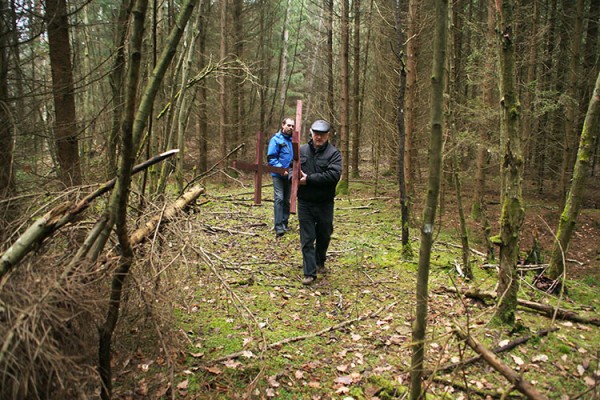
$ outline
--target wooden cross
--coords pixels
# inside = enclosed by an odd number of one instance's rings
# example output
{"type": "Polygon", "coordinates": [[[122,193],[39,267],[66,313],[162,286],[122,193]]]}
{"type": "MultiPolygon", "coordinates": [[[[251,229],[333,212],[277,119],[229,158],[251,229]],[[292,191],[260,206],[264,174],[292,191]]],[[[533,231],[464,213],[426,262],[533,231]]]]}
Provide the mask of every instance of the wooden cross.
{"type": "MultiPolygon", "coordinates": [[[[263,163],[263,133],[259,131],[257,134],[255,163],[251,163],[240,161],[233,161],[233,167],[237,169],[254,172],[254,205],[261,205],[262,185],[262,174],[269,172],[284,174],[287,170],[286,168],[276,167],[263,163]]],[[[292,136],[293,158],[292,186],[291,190],[290,209],[290,213],[296,213],[296,198],[298,181],[300,174],[299,147],[299,135],[301,119],[301,111],[302,103],[299,99],[297,104],[296,127],[292,136]]]]}

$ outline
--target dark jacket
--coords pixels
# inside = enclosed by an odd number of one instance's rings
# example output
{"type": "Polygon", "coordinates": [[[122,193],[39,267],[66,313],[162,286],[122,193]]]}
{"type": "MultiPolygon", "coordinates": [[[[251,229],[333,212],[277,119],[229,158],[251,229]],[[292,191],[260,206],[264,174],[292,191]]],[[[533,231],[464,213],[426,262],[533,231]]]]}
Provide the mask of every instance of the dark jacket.
{"type": "Polygon", "coordinates": [[[298,186],[298,197],[300,200],[319,203],[331,201],[335,198],[336,186],[341,177],[342,169],[342,157],[340,151],[334,146],[328,142],[318,149],[313,146],[313,141],[311,140],[300,147],[300,153],[301,169],[307,176],[307,184],[303,186],[298,186]]]}

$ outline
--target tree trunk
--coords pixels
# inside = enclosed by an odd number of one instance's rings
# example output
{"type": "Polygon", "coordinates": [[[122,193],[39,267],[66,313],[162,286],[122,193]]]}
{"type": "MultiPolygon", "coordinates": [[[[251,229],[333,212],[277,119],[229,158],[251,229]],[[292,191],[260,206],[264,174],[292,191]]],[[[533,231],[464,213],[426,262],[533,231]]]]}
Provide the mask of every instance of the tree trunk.
{"type": "MultiPolygon", "coordinates": [[[[335,119],[336,113],[334,98],[334,68],[333,45],[333,27],[334,5],[333,0],[324,0],[326,12],[325,11],[326,19],[326,31],[327,43],[325,52],[326,54],[327,80],[327,107],[329,115],[328,119],[335,127],[336,117],[335,119]]],[[[330,141],[336,145],[336,137],[331,135],[330,134],[330,141]]]]}
{"type": "Polygon", "coordinates": [[[457,209],[458,209],[460,224],[459,224],[461,236],[462,255],[465,279],[472,280],[473,278],[473,274],[470,261],[470,249],[468,237],[468,233],[464,209],[462,200],[462,196],[460,176],[459,172],[458,161],[455,156],[453,160],[453,174],[456,193],[457,209]]]}
{"type": "MultiPolygon", "coordinates": [[[[207,103],[208,99],[207,88],[207,82],[203,79],[199,84],[199,95],[197,101],[197,124],[198,146],[199,153],[197,166],[199,175],[206,172],[208,168],[208,147],[207,143],[208,137],[208,122],[207,103]]],[[[206,54],[207,30],[211,8],[211,2],[207,0],[202,0],[200,12],[200,23],[198,35],[198,46],[200,57],[198,68],[201,70],[206,67],[206,54]]]]}
{"type": "Polygon", "coordinates": [[[143,36],[146,10],[148,0],[137,0],[132,12],[133,20],[131,31],[129,58],[129,67],[126,79],[126,87],[121,136],[122,151],[116,187],[112,194],[109,206],[110,218],[107,226],[115,225],[121,253],[118,267],[113,276],[109,304],[105,321],[99,328],[99,359],[98,368],[102,384],[100,397],[104,400],[110,399],[112,395],[111,349],[112,335],[117,323],[120,305],[121,289],[133,260],[133,254],[127,230],[127,209],[129,197],[133,164],[136,154],[134,146],[133,131],[138,82],[141,66],[143,36]]]}
{"type": "Polygon", "coordinates": [[[564,265],[565,255],[568,250],[570,240],[573,233],[578,215],[582,205],[586,179],[590,174],[590,162],[593,155],[594,147],[594,143],[598,141],[600,128],[598,120],[600,112],[600,72],[597,78],[593,95],[590,100],[588,109],[580,138],[579,148],[572,181],[566,203],[560,219],[554,247],[550,259],[548,271],[548,276],[553,279],[559,278],[564,272],[564,265]]]}
{"type": "Polygon", "coordinates": [[[416,82],[417,72],[418,37],[417,35],[419,22],[418,13],[419,4],[418,0],[408,0],[408,15],[407,20],[408,24],[407,33],[408,40],[406,46],[406,72],[405,121],[404,173],[406,185],[407,200],[410,204],[410,199],[414,193],[413,182],[414,181],[413,148],[416,114],[416,102],[418,94],[416,82]]]}
{"type": "Polygon", "coordinates": [[[66,4],[66,0],[47,0],[45,18],[47,26],[49,51],[51,68],[55,118],[54,130],[59,168],[59,176],[63,184],[67,187],[82,184],[82,179],[79,154],[78,135],[76,123],[76,115],[70,40],[69,35],[69,24],[66,4]]]}
{"type": "Polygon", "coordinates": [[[442,148],[444,89],[444,68],[446,55],[448,14],[448,2],[444,0],[435,0],[435,29],[433,41],[433,49],[431,103],[431,133],[429,155],[429,173],[427,193],[423,215],[416,294],[416,306],[415,319],[412,331],[412,344],[411,381],[410,400],[416,400],[424,398],[422,391],[422,379],[425,350],[425,338],[428,309],[428,283],[435,218],[440,189],[442,156],[442,148]]]}
{"type": "MultiPolygon", "coordinates": [[[[227,96],[227,80],[225,74],[220,74],[218,79],[219,83],[219,97],[220,101],[219,122],[218,133],[219,131],[219,142],[220,156],[223,160],[221,166],[225,169],[226,163],[225,157],[227,153],[227,127],[226,127],[228,119],[227,96]]],[[[227,41],[228,29],[227,19],[228,5],[228,0],[220,0],[220,56],[221,60],[225,60],[228,53],[228,45],[227,41]]]]}
{"type": "Polygon", "coordinates": [[[398,169],[399,192],[401,211],[401,222],[402,226],[401,231],[402,254],[408,258],[412,258],[412,249],[410,244],[409,229],[409,208],[406,190],[405,147],[406,132],[405,127],[405,112],[406,74],[406,67],[403,49],[405,41],[401,22],[402,12],[400,5],[397,1],[395,10],[396,16],[396,42],[394,47],[400,56],[398,60],[399,64],[398,83],[397,112],[396,120],[397,124],[399,149],[398,154],[398,169]]]}
{"type": "Polygon", "coordinates": [[[340,110],[341,150],[343,170],[342,171],[342,177],[338,186],[341,193],[348,193],[349,181],[349,88],[349,0],[341,0],[341,16],[340,31],[341,35],[340,42],[340,85],[341,97],[340,101],[341,105],[340,110]]]}
{"type": "MultiPolygon", "coordinates": [[[[11,120],[11,107],[9,106],[8,73],[9,37],[8,33],[11,28],[5,24],[8,18],[5,19],[3,15],[0,19],[0,199],[10,198],[15,193],[15,184],[13,170],[13,153],[14,147],[13,128],[13,124],[11,120]]],[[[6,0],[0,0],[0,11],[8,13],[9,7],[6,0]]],[[[0,221],[0,229],[3,225],[2,221],[0,221]]],[[[0,242],[4,238],[0,235],[0,242]]]]}
{"type": "Polygon", "coordinates": [[[486,70],[482,87],[482,94],[484,107],[489,108],[489,114],[493,116],[484,120],[483,126],[480,126],[479,142],[477,144],[475,197],[471,211],[471,216],[479,222],[484,214],[481,208],[485,207],[485,197],[486,171],[492,126],[496,126],[497,122],[495,116],[496,103],[493,98],[493,74],[495,62],[495,53],[494,49],[495,39],[494,33],[495,27],[494,0],[487,0],[487,27],[485,41],[486,46],[485,59],[486,70]]]}
{"type": "Polygon", "coordinates": [[[501,7],[496,9],[499,23],[499,32],[501,108],[502,112],[501,123],[501,144],[503,160],[501,166],[501,179],[502,185],[501,194],[500,241],[500,260],[499,281],[497,290],[499,301],[494,318],[502,323],[509,324],[514,324],[517,301],[517,292],[519,284],[519,277],[516,270],[518,257],[520,230],[524,216],[521,184],[522,178],[522,167],[521,140],[519,128],[520,113],[516,82],[515,47],[515,36],[513,15],[514,5],[513,0],[502,0],[498,3],[501,7]]]}
{"type": "Polygon", "coordinates": [[[576,128],[578,125],[578,118],[579,104],[578,97],[580,76],[580,52],[583,36],[584,0],[576,0],[575,21],[571,37],[571,48],[568,56],[569,62],[568,74],[566,87],[565,122],[565,129],[559,187],[561,199],[561,205],[565,204],[569,183],[571,179],[573,165],[577,151],[577,141],[576,128]]]}
{"type": "Polygon", "coordinates": [[[129,16],[131,11],[132,1],[128,0],[122,0],[119,11],[118,18],[114,23],[115,31],[114,43],[115,53],[113,67],[109,77],[112,95],[111,101],[112,105],[112,120],[111,129],[107,141],[107,154],[108,164],[106,173],[106,177],[110,179],[116,175],[117,170],[118,147],[120,126],[122,115],[124,99],[123,92],[123,78],[125,67],[125,45],[129,16]]]}
{"type": "Polygon", "coordinates": [[[352,176],[356,178],[360,177],[359,166],[360,162],[359,149],[360,145],[361,125],[360,119],[361,101],[360,95],[361,91],[360,86],[360,76],[361,72],[360,65],[361,50],[360,42],[361,0],[354,0],[352,4],[353,8],[354,23],[353,52],[353,82],[352,89],[353,93],[352,100],[352,128],[351,132],[352,144],[351,162],[352,176]]]}
{"type": "Polygon", "coordinates": [[[111,220],[104,231],[110,230],[114,222],[122,253],[118,267],[113,276],[110,298],[106,319],[99,329],[99,370],[103,385],[101,393],[103,400],[111,398],[111,347],[112,335],[118,320],[122,287],[133,261],[133,254],[127,233],[126,214],[131,181],[132,168],[139,145],[141,136],[147,124],[148,116],[161,83],[168,68],[176,52],[177,47],[197,0],[188,0],[184,3],[168,37],[165,41],[163,49],[139,104],[139,108],[135,112],[135,101],[141,54],[141,45],[147,0],[138,0],[134,9],[134,21],[132,29],[130,60],[130,66],[127,81],[126,103],[122,126],[123,154],[120,165],[117,185],[109,204],[111,215],[111,220]]]}

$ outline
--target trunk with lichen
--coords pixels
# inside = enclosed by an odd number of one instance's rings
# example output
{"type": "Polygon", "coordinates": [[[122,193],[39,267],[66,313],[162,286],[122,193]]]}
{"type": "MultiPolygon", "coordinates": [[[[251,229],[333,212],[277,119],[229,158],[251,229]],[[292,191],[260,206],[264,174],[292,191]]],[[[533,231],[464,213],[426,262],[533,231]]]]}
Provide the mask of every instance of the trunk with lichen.
{"type": "Polygon", "coordinates": [[[522,196],[522,177],[523,161],[521,147],[521,139],[519,126],[520,116],[520,106],[517,96],[515,57],[515,37],[513,15],[514,4],[512,0],[503,0],[496,4],[500,6],[495,10],[498,14],[500,43],[500,72],[501,80],[500,85],[501,99],[501,145],[503,158],[501,165],[501,184],[500,251],[500,267],[497,291],[499,301],[494,318],[498,321],[505,324],[513,324],[515,320],[515,314],[517,303],[517,294],[519,281],[516,266],[518,258],[520,230],[524,216],[524,210],[522,196]]]}
{"type": "Polygon", "coordinates": [[[559,278],[564,272],[564,260],[582,203],[586,177],[590,175],[590,161],[593,155],[594,149],[594,143],[598,140],[600,128],[598,122],[600,111],[600,72],[597,78],[593,95],[590,101],[582,131],[576,163],[574,169],[572,181],[564,209],[561,215],[555,243],[551,256],[549,266],[547,273],[550,278],[555,279],[559,278]]]}

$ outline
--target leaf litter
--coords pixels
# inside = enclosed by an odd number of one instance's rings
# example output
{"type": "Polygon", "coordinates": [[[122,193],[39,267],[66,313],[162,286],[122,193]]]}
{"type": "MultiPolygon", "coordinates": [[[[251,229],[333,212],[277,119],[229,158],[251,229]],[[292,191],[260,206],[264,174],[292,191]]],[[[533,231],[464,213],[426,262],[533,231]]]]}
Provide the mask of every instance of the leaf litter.
{"type": "MultiPolygon", "coordinates": [[[[153,393],[167,393],[174,387],[181,398],[355,398],[377,399],[394,392],[399,399],[409,383],[411,351],[411,323],[413,319],[417,260],[404,260],[401,255],[399,210],[394,201],[383,199],[337,199],[335,229],[329,251],[327,265],[331,272],[319,278],[314,286],[307,288],[300,284],[302,274],[297,223],[292,217],[292,232],[278,239],[271,230],[272,210],[271,202],[255,208],[241,195],[238,201],[214,199],[196,210],[188,224],[188,245],[195,250],[171,277],[178,292],[172,301],[180,303],[175,324],[191,345],[186,349],[171,349],[173,354],[182,353],[173,365],[175,382],[162,381],[153,393]],[[345,207],[362,205],[376,212],[363,214],[345,207]]],[[[457,368],[455,372],[436,374],[434,370],[447,363],[458,364],[475,354],[452,335],[451,321],[458,321],[492,349],[515,339],[507,331],[487,325],[493,307],[474,300],[435,292],[436,287],[460,281],[454,269],[448,268],[458,258],[458,252],[445,247],[434,252],[431,269],[426,364],[430,373],[427,389],[434,397],[452,393],[452,398],[467,398],[464,393],[496,396],[506,388],[507,381],[481,362],[457,368]]],[[[598,328],[566,321],[555,321],[560,331],[545,338],[534,339],[498,357],[521,373],[550,398],[565,399],[595,387],[600,379],[598,372],[598,328]]],[[[532,333],[551,324],[546,317],[520,311],[519,321],[532,333]]],[[[146,379],[139,386],[140,392],[150,396],[152,374],[162,373],[163,366],[148,360],[148,368],[134,372],[146,379]]],[[[475,286],[494,288],[496,277],[487,270],[475,268],[475,286]]],[[[450,235],[440,239],[460,243],[450,235]]],[[[418,240],[412,238],[413,249],[418,249],[418,240]]],[[[178,251],[175,244],[170,251],[178,251]]]]}

